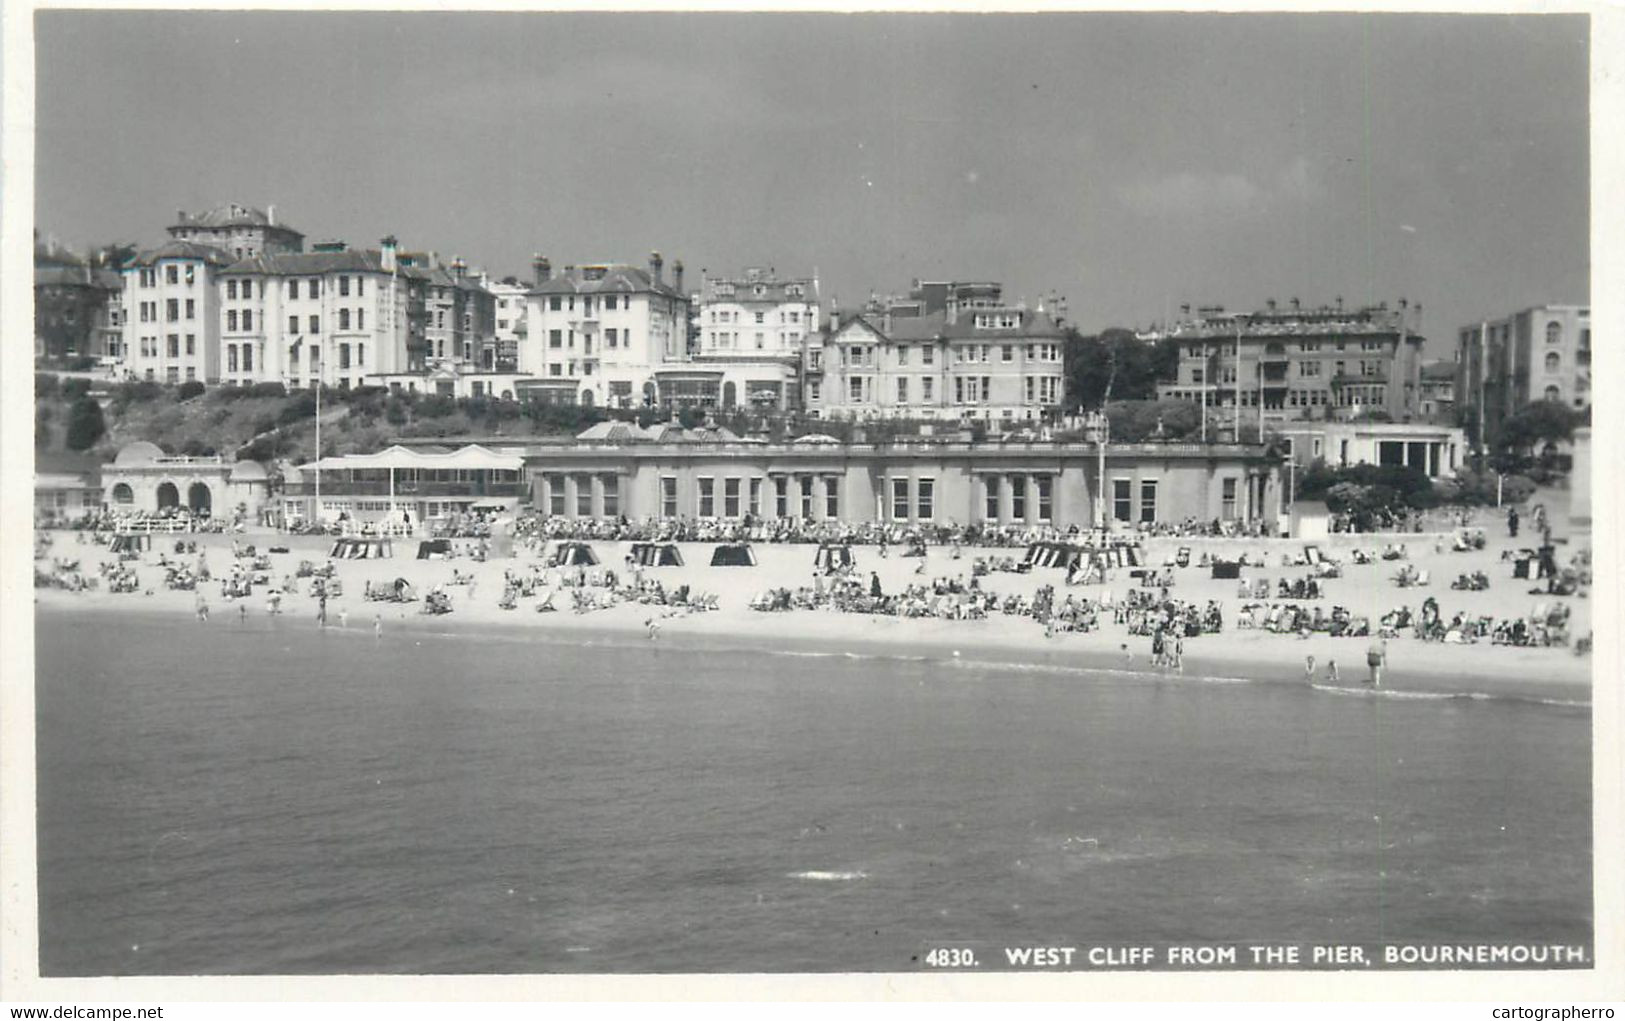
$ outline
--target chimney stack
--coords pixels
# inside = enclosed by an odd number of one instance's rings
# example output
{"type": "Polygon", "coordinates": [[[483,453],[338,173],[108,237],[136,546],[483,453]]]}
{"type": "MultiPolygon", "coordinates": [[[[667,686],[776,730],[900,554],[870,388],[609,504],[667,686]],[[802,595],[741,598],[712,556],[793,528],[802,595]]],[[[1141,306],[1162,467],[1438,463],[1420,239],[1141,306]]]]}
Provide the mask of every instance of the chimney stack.
{"type": "Polygon", "coordinates": [[[380,243],[381,247],[381,267],[384,272],[394,272],[397,267],[397,240],[392,234],[383,238],[380,243]]]}
{"type": "Polygon", "coordinates": [[[534,285],[539,286],[550,279],[551,273],[551,267],[548,258],[538,253],[533,255],[532,264],[534,285]]]}
{"type": "Polygon", "coordinates": [[[459,256],[454,256],[451,265],[454,277],[459,280],[463,279],[466,274],[466,262],[459,256]]]}
{"type": "Polygon", "coordinates": [[[268,224],[274,226],[275,224],[275,207],[273,203],[267,206],[267,218],[268,224]]]}
{"type": "Polygon", "coordinates": [[[683,293],[683,287],[684,267],[683,263],[680,259],[673,262],[674,281],[673,284],[674,289],[680,293],[683,293]]]}
{"type": "Polygon", "coordinates": [[[648,263],[649,273],[653,282],[659,284],[663,282],[662,277],[663,259],[659,252],[655,251],[650,253],[648,263]]]}

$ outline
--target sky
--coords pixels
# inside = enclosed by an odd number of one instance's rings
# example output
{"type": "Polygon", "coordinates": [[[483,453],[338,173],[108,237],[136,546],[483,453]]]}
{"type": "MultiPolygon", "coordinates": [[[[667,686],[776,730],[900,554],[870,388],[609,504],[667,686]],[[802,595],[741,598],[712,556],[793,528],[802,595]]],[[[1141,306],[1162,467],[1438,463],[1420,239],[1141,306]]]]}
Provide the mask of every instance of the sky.
{"type": "Polygon", "coordinates": [[[1448,356],[1458,327],[1535,304],[1589,301],[1588,22],[1584,16],[1063,14],[1043,15],[512,14],[51,11],[37,16],[36,227],[68,244],[163,241],[177,210],[200,211],[232,200],[265,209],[308,235],[372,248],[386,234],[501,275],[527,276],[533,252],[559,266],[604,261],[644,263],[651,249],[687,264],[687,283],[759,265],[820,280],[824,297],[847,305],[927,279],[1001,280],[1012,300],[1062,294],[1079,329],[1152,326],[1188,303],[1254,310],[1267,301],[1420,303],[1431,356],[1448,356]]]}

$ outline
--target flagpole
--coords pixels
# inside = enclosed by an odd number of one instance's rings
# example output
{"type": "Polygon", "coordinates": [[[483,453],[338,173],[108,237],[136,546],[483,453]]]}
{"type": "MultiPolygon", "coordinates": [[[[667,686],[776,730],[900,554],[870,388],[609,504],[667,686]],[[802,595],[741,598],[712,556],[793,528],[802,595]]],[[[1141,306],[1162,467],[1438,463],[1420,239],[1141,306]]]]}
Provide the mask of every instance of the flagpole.
{"type": "Polygon", "coordinates": [[[321,388],[320,350],[318,346],[316,360],[316,405],[315,428],[315,499],[316,503],[313,516],[317,522],[321,522],[321,476],[320,461],[322,456],[321,451],[321,388]]]}

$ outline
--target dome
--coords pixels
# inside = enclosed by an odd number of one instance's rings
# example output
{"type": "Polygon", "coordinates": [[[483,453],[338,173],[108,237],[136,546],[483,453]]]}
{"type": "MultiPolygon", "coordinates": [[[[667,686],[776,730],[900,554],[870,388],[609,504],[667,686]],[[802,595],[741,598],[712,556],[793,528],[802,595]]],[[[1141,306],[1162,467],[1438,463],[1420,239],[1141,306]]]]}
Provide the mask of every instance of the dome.
{"type": "Polygon", "coordinates": [[[152,463],[165,456],[164,451],[157,444],[147,441],[137,441],[126,445],[120,449],[115,458],[115,465],[132,465],[152,463]]]}
{"type": "Polygon", "coordinates": [[[241,482],[257,482],[267,480],[269,476],[266,468],[258,462],[247,460],[242,460],[235,463],[230,470],[229,481],[234,483],[241,482]]]}

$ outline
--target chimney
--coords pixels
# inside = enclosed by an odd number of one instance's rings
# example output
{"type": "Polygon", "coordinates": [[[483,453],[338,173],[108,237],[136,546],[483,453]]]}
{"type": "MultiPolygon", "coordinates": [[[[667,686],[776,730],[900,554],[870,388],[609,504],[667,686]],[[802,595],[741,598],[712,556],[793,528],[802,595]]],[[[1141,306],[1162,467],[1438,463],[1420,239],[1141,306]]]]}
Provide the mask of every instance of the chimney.
{"type": "Polygon", "coordinates": [[[680,259],[675,261],[673,265],[674,279],[673,286],[676,291],[683,294],[684,265],[680,259]]]}
{"type": "Polygon", "coordinates": [[[397,240],[392,234],[383,238],[380,243],[381,249],[381,267],[384,272],[394,272],[397,267],[397,240]]]}
{"type": "Polygon", "coordinates": [[[831,335],[839,331],[840,324],[840,312],[838,308],[832,304],[829,314],[829,331],[831,335]]]}
{"type": "Polygon", "coordinates": [[[1291,306],[1296,313],[1300,308],[1300,300],[1296,297],[1291,298],[1291,306]]]}
{"type": "Polygon", "coordinates": [[[650,277],[654,283],[658,284],[662,283],[662,277],[663,259],[659,252],[655,251],[650,253],[648,264],[650,277]]]}
{"type": "MultiPolygon", "coordinates": [[[[945,315],[945,321],[947,325],[952,325],[957,322],[959,307],[958,293],[951,289],[946,298],[945,315]]],[[[918,284],[916,284],[916,290],[918,290],[918,284]]]]}
{"type": "Polygon", "coordinates": [[[275,207],[273,203],[267,206],[267,217],[268,225],[275,226],[275,207]]]}
{"type": "Polygon", "coordinates": [[[466,274],[466,262],[459,256],[454,256],[451,265],[454,277],[459,280],[463,279],[466,274]]]}
{"type": "Polygon", "coordinates": [[[534,285],[539,286],[550,279],[551,273],[550,261],[540,253],[533,255],[532,264],[534,285]]]}

